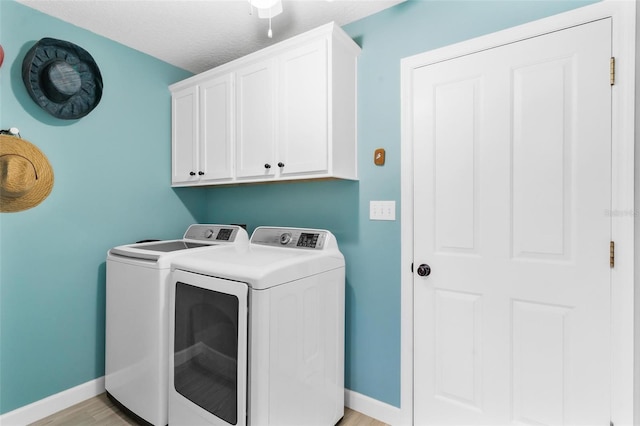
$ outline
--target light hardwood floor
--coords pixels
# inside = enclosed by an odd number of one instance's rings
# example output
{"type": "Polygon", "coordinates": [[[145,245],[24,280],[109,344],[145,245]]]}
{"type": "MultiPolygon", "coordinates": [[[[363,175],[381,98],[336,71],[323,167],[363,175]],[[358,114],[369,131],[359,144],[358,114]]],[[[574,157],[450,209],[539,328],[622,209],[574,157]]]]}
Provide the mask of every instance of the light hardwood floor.
{"type": "MultiPolygon", "coordinates": [[[[114,405],[104,393],[99,395],[31,424],[30,426],[104,426],[137,425],[135,421],[128,417],[114,405]]],[[[345,413],[344,417],[338,424],[338,426],[386,426],[386,424],[345,407],[345,413]]]]}

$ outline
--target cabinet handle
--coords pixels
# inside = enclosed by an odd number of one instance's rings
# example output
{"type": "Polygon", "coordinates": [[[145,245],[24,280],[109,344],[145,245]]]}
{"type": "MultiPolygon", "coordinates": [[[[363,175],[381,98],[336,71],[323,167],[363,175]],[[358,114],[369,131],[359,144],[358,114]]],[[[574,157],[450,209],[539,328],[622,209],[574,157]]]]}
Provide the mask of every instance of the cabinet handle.
{"type": "Polygon", "coordinates": [[[190,176],[195,176],[195,172],[192,171],[188,174],[190,174],[190,176]]]}
{"type": "Polygon", "coordinates": [[[278,167],[282,168],[286,165],[284,163],[280,162],[278,163],[278,167]]]}
{"type": "Polygon", "coordinates": [[[267,163],[264,165],[265,169],[270,169],[271,167],[272,166],[268,163],[267,163]]]}
{"type": "Polygon", "coordinates": [[[201,176],[205,174],[204,172],[200,171],[199,170],[198,175],[200,175],[201,176]]]}

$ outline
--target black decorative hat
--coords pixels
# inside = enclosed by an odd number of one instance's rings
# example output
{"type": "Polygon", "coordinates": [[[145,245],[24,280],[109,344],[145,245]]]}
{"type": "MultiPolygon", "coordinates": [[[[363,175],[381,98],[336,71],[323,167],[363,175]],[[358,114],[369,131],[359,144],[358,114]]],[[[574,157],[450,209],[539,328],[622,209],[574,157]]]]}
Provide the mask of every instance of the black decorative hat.
{"type": "Polygon", "coordinates": [[[42,38],[26,53],[22,66],[22,75],[23,81],[30,96],[39,106],[52,115],[61,119],[77,119],[86,115],[94,109],[101,99],[103,86],[101,74],[97,65],[91,55],[85,50],[70,42],[49,38],[42,38]]]}

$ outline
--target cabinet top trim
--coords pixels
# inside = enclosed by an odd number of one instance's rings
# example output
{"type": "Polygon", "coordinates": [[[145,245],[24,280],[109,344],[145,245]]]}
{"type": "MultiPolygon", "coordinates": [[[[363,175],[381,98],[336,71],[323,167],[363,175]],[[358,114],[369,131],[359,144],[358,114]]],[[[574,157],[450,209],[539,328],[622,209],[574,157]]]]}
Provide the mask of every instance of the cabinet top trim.
{"type": "Polygon", "coordinates": [[[209,79],[219,74],[226,73],[231,71],[245,63],[280,53],[280,52],[314,40],[332,36],[333,40],[340,42],[342,47],[353,51],[353,54],[357,56],[361,50],[360,46],[339,26],[335,22],[331,22],[306,32],[290,38],[257,51],[229,62],[212,69],[208,70],[170,85],[169,90],[174,91],[179,90],[197,83],[201,80],[209,79]]]}

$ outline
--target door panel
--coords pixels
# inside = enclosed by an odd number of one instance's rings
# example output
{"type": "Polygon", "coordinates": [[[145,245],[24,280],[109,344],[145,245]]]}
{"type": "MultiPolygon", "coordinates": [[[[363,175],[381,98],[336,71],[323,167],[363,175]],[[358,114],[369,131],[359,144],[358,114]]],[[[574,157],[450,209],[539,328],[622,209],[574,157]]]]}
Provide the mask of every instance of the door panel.
{"type": "Polygon", "coordinates": [[[513,301],[512,306],[513,330],[512,334],[513,344],[513,386],[514,420],[526,423],[547,424],[563,424],[563,390],[565,382],[564,366],[571,361],[568,355],[565,335],[569,332],[568,322],[571,315],[571,308],[536,303],[513,301]]]}
{"type": "Polygon", "coordinates": [[[605,214],[611,203],[611,91],[608,72],[611,53],[611,22],[607,19],[506,45],[413,70],[412,128],[414,156],[414,262],[430,264],[432,274],[414,279],[414,416],[415,424],[603,424],[609,423],[610,378],[610,272],[608,260],[611,221],[605,214]]]}
{"type": "Polygon", "coordinates": [[[476,77],[447,83],[435,88],[434,95],[434,104],[437,109],[434,120],[435,155],[439,162],[435,166],[435,181],[436,185],[435,198],[435,230],[436,246],[439,251],[462,253],[472,253],[476,249],[477,213],[475,196],[476,190],[476,140],[479,106],[478,108],[480,82],[476,77]]]}
{"type": "Polygon", "coordinates": [[[435,394],[437,398],[466,406],[469,410],[479,410],[482,403],[481,399],[482,381],[480,358],[475,355],[479,350],[482,338],[481,315],[481,296],[476,294],[452,291],[438,290],[435,294],[435,341],[436,385],[435,394]]]}
{"type": "Polygon", "coordinates": [[[571,185],[572,166],[571,161],[572,149],[572,121],[577,113],[570,101],[575,98],[571,79],[576,62],[570,58],[555,59],[521,67],[513,70],[513,137],[511,141],[512,161],[513,239],[514,257],[525,258],[565,259],[571,248],[571,201],[573,197],[571,185]],[[544,194],[541,199],[537,194],[544,194]]]}

